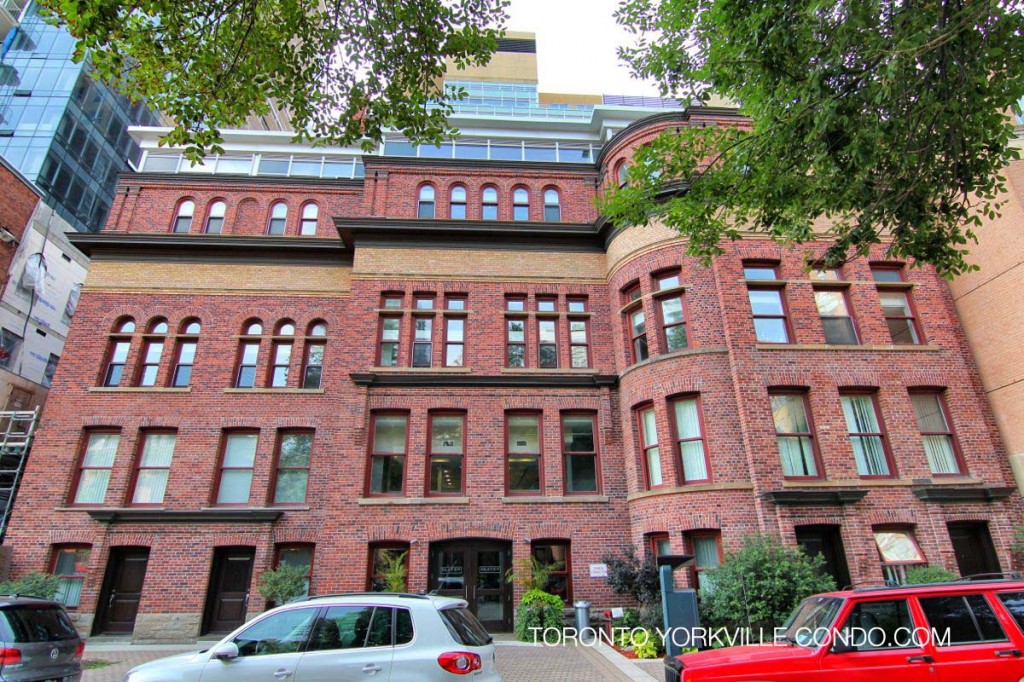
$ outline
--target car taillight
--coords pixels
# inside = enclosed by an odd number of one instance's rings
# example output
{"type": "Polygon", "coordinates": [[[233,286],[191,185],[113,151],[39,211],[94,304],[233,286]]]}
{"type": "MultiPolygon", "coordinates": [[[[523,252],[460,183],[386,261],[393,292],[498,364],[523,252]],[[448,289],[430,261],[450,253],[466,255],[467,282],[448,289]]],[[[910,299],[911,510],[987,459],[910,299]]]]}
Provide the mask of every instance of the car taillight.
{"type": "Polygon", "coordinates": [[[469,674],[474,671],[481,669],[482,665],[481,657],[475,653],[463,652],[450,652],[441,654],[438,658],[439,665],[445,670],[454,674],[469,674]]]}
{"type": "Polygon", "coordinates": [[[21,661],[21,652],[19,649],[7,648],[0,648],[0,665],[6,665],[20,663],[21,661]]]}
{"type": "Polygon", "coordinates": [[[85,641],[81,639],[77,646],[75,654],[76,658],[82,658],[84,654],[85,646],[85,641]]]}

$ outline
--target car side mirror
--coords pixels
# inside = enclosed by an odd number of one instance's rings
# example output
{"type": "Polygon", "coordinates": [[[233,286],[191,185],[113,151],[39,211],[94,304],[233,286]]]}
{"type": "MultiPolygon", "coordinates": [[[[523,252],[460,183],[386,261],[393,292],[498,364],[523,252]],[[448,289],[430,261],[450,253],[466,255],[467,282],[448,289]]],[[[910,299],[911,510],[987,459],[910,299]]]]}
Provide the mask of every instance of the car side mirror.
{"type": "Polygon", "coordinates": [[[838,640],[839,641],[834,641],[830,649],[831,653],[839,654],[853,652],[858,650],[857,647],[846,641],[838,640]]]}
{"type": "Polygon", "coordinates": [[[229,642],[218,645],[212,652],[211,659],[226,661],[234,659],[239,656],[239,650],[237,646],[234,642],[229,642]]]}

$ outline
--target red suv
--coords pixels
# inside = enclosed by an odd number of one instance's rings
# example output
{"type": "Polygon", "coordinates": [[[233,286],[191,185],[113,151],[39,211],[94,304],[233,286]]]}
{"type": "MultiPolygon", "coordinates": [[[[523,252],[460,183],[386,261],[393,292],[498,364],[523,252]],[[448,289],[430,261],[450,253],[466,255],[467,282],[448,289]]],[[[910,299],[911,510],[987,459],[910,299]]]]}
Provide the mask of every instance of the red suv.
{"type": "Polygon", "coordinates": [[[867,589],[819,594],[804,600],[770,643],[716,649],[666,658],[666,682],[727,681],[792,682],[846,682],[892,680],[903,682],[1017,682],[1024,679],[1024,581],[993,580],[867,589]]]}

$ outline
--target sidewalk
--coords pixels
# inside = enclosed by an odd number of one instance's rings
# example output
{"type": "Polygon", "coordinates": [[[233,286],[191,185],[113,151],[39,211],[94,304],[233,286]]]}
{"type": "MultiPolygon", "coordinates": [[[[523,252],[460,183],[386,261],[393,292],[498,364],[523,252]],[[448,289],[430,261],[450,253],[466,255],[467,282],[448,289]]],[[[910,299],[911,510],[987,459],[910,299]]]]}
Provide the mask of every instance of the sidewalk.
{"type": "MultiPolygon", "coordinates": [[[[643,667],[625,658],[606,645],[593,647],[573,645],[551,647],[526,644],[508,640],[496,640],[498,664],[504,682],[591,682],[602,680],[610,682],[655,682],[664,678],[656,674],[661,662],[646,662],[643,667]]],[[[111,642],[97,644],[87,643],[84,659],[87,668],[82,682],[120,682],[127,670],[138,664],[173,654],[205,648],[203,644],[189,646],[181,645],[133,645],[126,643],[111,642]],[[102,667],[87,669],[101,662],[108,662],[102,667]]]]}

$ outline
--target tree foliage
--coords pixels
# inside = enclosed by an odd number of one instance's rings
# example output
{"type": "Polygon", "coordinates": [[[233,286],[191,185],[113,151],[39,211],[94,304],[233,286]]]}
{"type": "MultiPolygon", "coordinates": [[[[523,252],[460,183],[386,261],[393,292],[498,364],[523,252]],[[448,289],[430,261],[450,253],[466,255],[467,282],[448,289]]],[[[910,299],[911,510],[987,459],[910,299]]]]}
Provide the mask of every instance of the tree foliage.
{"type": "Polygon", "coordinates": [[[810,557],[801,550],[783,546],[777,538],[764,535],[747,536],[741,548],[733,552],[727,552],[720,567],[703,573],[701,603],[702,625],[713,628],[749,628],[767,633],[782,625],[800,600],[815,593],[835,590],[834,578],[821,572],[823,561],[820,556],[810,557]]]}
{"type": "Polygon", "coordinates": [[[521,641],[535,643],[544,641],[551,642],[560,640],[561,632],[564,622],[564,610],[561,598],[538,589],[531,589],[526,592],[517,608],[514,628],[516,639],[521,641]]]}
{"type": "Polygon", "coordinates": [[[17,579],[0,582],[0,594],[5,595],[20,594],[18,595],[38,597],[44,599],[55,599],[60,589],[60,579],[54,575],[40,572],[26,573],[17,579]]]}
{"type": "Polygon", "coordinates": [[[282,564],[278,568],[265,571],[260,575],[258,588],[262,596],[269,602],[279,605],[287,603],[303,595],[306,590],[306,580],[308,573],[308,567],[282,564]]]}
{"type": "Polygon", "coordinates": [[[634,34],[636,45],[619,51],[637,75],[656,80],[664,94],[705,102],[713,93],[737,104],[750,126],[681,127],[665,133],[639,153],[631,169],[628,187],[610,192],[602,208],[619,225],[645,224],[654,216],[689,239],[689,252],[707,258],[722,252],[722,239],[738,239],[745,228],[760,231],[783,243],[803,243],[815,237],[815,220],[829,220],[827,263],[833,266],[877,243],[888,243],[891,257],[932,264],[949,276],[968,270],[963,257],[975,227],[998,213],[1004,181],[999,172],[1017,153],[1010,145],[1014,124],[1011,113],[1024,90],[1024,3],[1007,1],[930,0],[779,0],[771,3],[740,0],[627,0],[618,11],[617,20],[634,34]],[[685,190],[664,198],[673,181],[685,190]]]}
{"type": "Polygon", "coordinates": [[[913,566],[907,569],[905,583],[908,584],[921,584],[942,583],[956,581],[960,579],[958,575],[940,566],[926,565],[924,566],[913,566]]]}
{"type": "Polygon", "coordinates": [[[288,109],[298,138],[342,145],[380,139],[384,127],[394,127],[415,141],[439,142],[450,130],[446,120],[450,107],[427,108],[428,98],[437,97],[447,59],[460,66],[485,64],[495,50],[507,0],[333,0],[231,0],[227,2],[197,2],[189,0],[42,0],[40,4],[63,22],[78,41],[76,57],[82,59],[87,51],[99,77],[135,100],[144,100],[176,122],[163,142],[186,147],[193,158],[219,146],[221,129],[241,126],[249,114],[265,115],[273,102],[288,109]]]}

